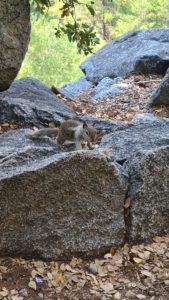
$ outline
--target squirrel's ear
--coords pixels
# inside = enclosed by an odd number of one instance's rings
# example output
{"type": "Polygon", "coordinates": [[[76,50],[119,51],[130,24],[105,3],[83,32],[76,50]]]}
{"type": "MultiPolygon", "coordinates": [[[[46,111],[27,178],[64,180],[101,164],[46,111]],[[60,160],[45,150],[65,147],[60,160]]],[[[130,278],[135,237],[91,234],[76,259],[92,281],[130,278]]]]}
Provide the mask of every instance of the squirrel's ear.
{"type": "Polygon", "coordinates": [[[86,122],[83,122],[83,127],[84,129],[88,127],[86,122]]]}

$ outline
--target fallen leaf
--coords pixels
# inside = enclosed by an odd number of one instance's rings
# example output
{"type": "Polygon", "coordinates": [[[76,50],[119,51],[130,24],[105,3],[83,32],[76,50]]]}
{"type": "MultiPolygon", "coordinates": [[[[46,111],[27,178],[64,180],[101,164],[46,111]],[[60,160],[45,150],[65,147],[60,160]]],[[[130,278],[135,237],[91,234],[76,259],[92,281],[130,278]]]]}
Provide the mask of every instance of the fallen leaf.
{"type": "Polygon", "coordinates": [[[163,238],[159,236],[155,236],[154,238],[153,236],[153,241],[155,241],[157,243],[163,242],[165,240],[163,238]]]}
{"type": "Polygon", "coordinates": [[[107,283],[104,283],[100,286],[102,290],[106,293],[112,293],[113,292],[114,293],[115,292],[113,284],[109,283],[105,282],[107,283]]]}
{"type": "Polygon", "coordinates": [[[118,292],[114,294],[114,299],[116,300],[120,300],[121,298],[121,294],[118,292]]]}
{"type": "Polygon", "coordinates": [[[9,123],[4,123],[3,122],[2,127],[10,127],[9,123]]]}
{"type": "Polygon", "coordinates": [[[35,278],[36,274],[37,276],[38,274],[37,270],[32,270],[31,273],[32,278],[35,278]]]}
{"type": "Polygon", "coordinates": [[[11,299],[12,300],[21,300],[25,299],[21,296],[20,296],[14,295],[16,296],[12,296],[11,299]]]}
{"type": "Polygon", "coordinates": [[[150,258],[150,254],[152,254],[148,251],[144,251],[143,254],[145,259],[148,260],[150,258]]]}
{"type": "Polygon", "coordinates": [[[130,298],[134,299],[136,295],[135,295],[133,291],[129,290],[128,290],[125,295],[126,297],[130,299],[130,298]]]}
{"type": "Polygon", "coordinates": [[[91,282],[91,280],[94,281],[95,284],[98,285],[98,282],[96,278],[93,274],[87,273],[87,280],[88,278],[91,282]]]}
{"type": "Polygon", "coordinates": [[[78,274],[80,272],[78,271],[77,270],[72,268],[72,267],[67,264],[65,268],[65,270],[66,270],[74,274],[78,274]]]}
{"type": "Polygon", "coordinates": [[[66,269],[66,267],[67,265],[63,263],[60,265],[60,270],[64,272],[66,269]]]}
{"type": "Polygon", "coordinates": [[[52,280],[53,278],[52,273],[48,272],[47,271],[47,276],[49,280],[52,280]]]}
{"type": "Polygon", "coordinates": [[[142,270],[141,273],[141,274],[146,276],[147,277],[152,277],[152,273],[146,270],[142,270]]]}
{"type": "Polygon", "coordinates": [[[82,287],[81,288],[85,286],[86,282],[86,280],[79,280],[79,282],[77,284],[78,287],[82,287]]]}
{"type": "Polygon", "coordinates": [[[55,276],[54,279],[56,283],[57,283],[61,282],[63,277],[62,272],[58,272],[55,276]]]}
{"type": "Polygon", "coordinates": [[[158,279],[163,280],[164,281],[169,279],[169,273],[168,272],[164,272],[164,273],[158,275],[158,279]]]}
{"type": "Polygon", "coordinates": [[[79,281],[79,280],[78,276],[74,275],[73,275],[70,277],[71,281],[72,281],[76,283],[80,282],[79,281]]]}
{"type": "Polygon", "coordinates": [[[108,253],[104,255],[104,258],[107,259],[111,259],[112,258],[112,254],[110,253],[108,253]]]}
{"type": "Polygon", "coordinates": [[[35,281],[31,280],[28,285],[31,289],[36,290],[37,288],[35,281]]]}
{"type": "Polygon", "coordinates": [[[44,275],[45,271],[46,270],[42,267],[37,267],[37,271],[39,275],[44,275]]]}
{"type": "Polygon", "coordinates": [[[149,246],[145,246],[144,248],[149,251],[154,253],[154,249],[153,248],[149,246]]]}
{"type": "Polygon", "coordinates": [[[129,195],[125,200],[124,206],[126,209],[130,207],[131,205],[131,198],[129,195]]]}
{"type": "Polygon", "coordinates": [[[8,296],[8,291],[7,290],[5,291],[0,291],[0,296],[4,297],[8,296]]]}
{"type": "Polygon", "coordinates": [[[133,261],[137,263],[138,264],[143,263],[143,260],[137,257],[133,257],[133,261]]]}
{"type": "Polygon", "coordinates": [[[117,248],[111,247],[110,252],[111,255],[114,256],[117,250],[117,248]]]}
{"type": "Polygon", "coordinates": [[[18,294],[18,291],[15,289],[11,290],[10,291],[10,295],[13,295],[11,296],[16,295],[18,294]]]}
{"type": "Polygon", "coordinates": [[[139,299],[145,299],[146,297],[146,296],[142,294],[138,294],[135,296],[139,299]]]}
{"type": "Polygon", "coordinates": [[[110,264],[108,264],[107,263],[106,268],[109,272],[115,272],[116,269],[118,269],[114,266],[110,264]]]}
{"type": "Polygon", "coordinates": [[[7,267],[3,266],[0,266],[0,272],[2,273],[6,273],[7,271],[7,267]]]}
{"type": "Polygon", "coordinates": [[[82,263],[82,259],[74,257],[73,257],[70,263],[71,266],[74,267],[82,263]]]}
{"type": "Polygon", "coordinates": [[[107,268],[103,267],[100,266],[98,269],[98,275],[101,277],[106,277],[108,274],[107,268]]]}

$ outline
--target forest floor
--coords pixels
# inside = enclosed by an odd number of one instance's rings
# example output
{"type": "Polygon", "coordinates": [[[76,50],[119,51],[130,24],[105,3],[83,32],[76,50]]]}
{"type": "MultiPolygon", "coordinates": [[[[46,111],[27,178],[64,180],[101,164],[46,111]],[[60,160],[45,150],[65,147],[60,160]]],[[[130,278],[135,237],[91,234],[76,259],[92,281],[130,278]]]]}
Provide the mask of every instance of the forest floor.
{"type": "Polygon", "coordinates": [[[163,76],[157,75],[145,75],[136,74],[132,75],[129,75],[122,78],[119,78],[118,82],[126,85],[127,86],[124,90],[124,94],[120,95],[115,94],[103,100],[95,100],[89,96],[91,89],[86,90],[85,92],[80,94],[78,98],[81,101],[72,101],[65,98],[65,100],[77,113],[87,115],[91,115],[99,118],[115,120],[126,121],[130,121],[134,118],[137,113],[145,113],[149,112],[153,113],[162,117],[169,117],[169,108],[163,106],[152,108],[149,107],[151,96],[160,84],[163,76]]]}
{"type": "Polygon", "coordinates": [[[91,261],[84,261],[74,257],[70,262],[66,263],[53,261],[49,262],[45,262],[36,260],[26,260],[19,258],[0,258],[0,299],[7,300],[22,300],[26,299],[33,300],[47,299],[56,300],[106,300],[110,299],[123,300],[135,300],[139,299],[152,300],[169,300],[169,235],[161,237],[155,236],[150,244],[143,244],[132,246],[126,244],[120,249],[111,248],[109,252],[99,259],[97,258],[91,261]]]}
{"type": "MultiPolygon", "coordinates": [[[[0,257],[0,300],[22,300],[26,299],[33,300],[93,300],[135,300],[139,299],[152,300],[169,300],[169,235],[161,237],[154,237],[150,244],[144,244],[132,246],[126,244],[121,248],[117,249],[113,248],[101,258],[96,258],[92,260],[84,261],[75,257],[68,263],[52,261],[50,262],[45,262],[38,260],[25,260],[21,258],[0,257]]],[[[88,96],[90,91],[80,94],[80,103],[63,99],[80,114],[91,115],[101,118],[107,118],[113,120],[130,121],[134,118],[136,113],[147,112],[152,112],[160,116],[169,117],[169,109],[162,106],[151,110],[148,105],[151,96],[160,83],[162,76],[144,76],[139,74],[127,76],[120,81],[128,84],[123,96],[116,95],[103,101],[95,101],[88,96]]],[[[0,126],[1,133],[10,129],[14,129],[20,127],[16,124],[2,123],[0,126]]]]}

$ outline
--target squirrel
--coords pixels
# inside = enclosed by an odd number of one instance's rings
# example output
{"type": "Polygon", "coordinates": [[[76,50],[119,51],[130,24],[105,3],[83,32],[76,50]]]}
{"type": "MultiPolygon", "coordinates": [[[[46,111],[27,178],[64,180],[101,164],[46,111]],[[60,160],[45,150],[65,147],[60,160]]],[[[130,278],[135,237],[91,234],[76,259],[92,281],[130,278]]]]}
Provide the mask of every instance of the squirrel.
{"type": "Polygon", "coordinates": [[[38,130],[28,135],[29,138],[40,138],[44,136],[55,137],[56,137],[58,145],[62,146],[66,140],[75,142],[75,150],[82,150],[82,143],[87,141],[87,145],[90,150],[94,149],[94,146],[91,144],[96,140],[97,132],[96,134],[96,129],[92,126],[88,125],[86,122],[82,122],[70,119],[63,122],[61,124],[58,128],[46,128],[38,130]]]}

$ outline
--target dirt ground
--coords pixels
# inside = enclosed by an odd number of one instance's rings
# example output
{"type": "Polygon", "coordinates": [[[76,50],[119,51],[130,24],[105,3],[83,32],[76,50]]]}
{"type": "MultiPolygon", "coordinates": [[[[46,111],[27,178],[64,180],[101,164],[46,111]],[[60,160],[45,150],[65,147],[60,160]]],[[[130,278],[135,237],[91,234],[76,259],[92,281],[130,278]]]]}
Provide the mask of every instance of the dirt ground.
{"type": "Polygon", "coordinates": [[[152,108],[149,107],[150,97],[160,84],[163,76],[150,75],[144,75],[136,74],[134,75],[128,75],[123,78],[119,78],[118,82],[126,85],[127,86],[124,90],[124,94],[120,95],[113,95],[101,101],[95,100],[89,96],[91,89],[86,90],[85,92],[80,94],[77,99],[81,100],[78,102],[69,100],[65,98],[65,101],[74,109],[80,114],[88,115],[92,115],[99,118],[115,120],[126,121],[130,121],[134,118],[137,113],[144,113],[149,112],[153,113],[162,117],[169,117],[169,110],[164,106],[152,108]]]}
{"type": "Polygon", "coordinates": [[[0,259],[0,299],[17,300],[22,300],[27,299],[34,300],[38,299],[65,300],[105,300],[109,299],[124,300],[130,299],[169,300],[169,235],[161,237],[155,237],[150,244],[144,244],[132,246],[125,244],[122,248],[118,249],[113,248],[100,259],[96,258],[91,261],[84,261],[74,257],[69,263],[59,262],[46,262],[34,260],[26,260],[19,258],[8,258],[4,257],[0,259]]]}

